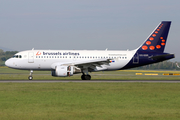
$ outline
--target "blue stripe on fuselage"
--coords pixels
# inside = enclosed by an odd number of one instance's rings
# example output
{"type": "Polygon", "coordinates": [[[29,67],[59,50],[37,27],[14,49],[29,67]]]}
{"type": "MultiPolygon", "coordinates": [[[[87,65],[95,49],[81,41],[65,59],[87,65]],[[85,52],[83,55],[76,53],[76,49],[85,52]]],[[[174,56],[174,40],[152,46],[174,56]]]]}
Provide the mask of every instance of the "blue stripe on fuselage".
{"type": "Polygon", "coordinates": [[[138,67],[150,64],[159,62],[167,60],[174,58],[174,54],[164,53],[152,53],[154,52],[150,53],[140,52],[136,52],[136,53],[133,57],[129,62],[129,63],[122,68],[121,67],[121,71],[123,69],[127,69],[131,68],[138,67]]]}

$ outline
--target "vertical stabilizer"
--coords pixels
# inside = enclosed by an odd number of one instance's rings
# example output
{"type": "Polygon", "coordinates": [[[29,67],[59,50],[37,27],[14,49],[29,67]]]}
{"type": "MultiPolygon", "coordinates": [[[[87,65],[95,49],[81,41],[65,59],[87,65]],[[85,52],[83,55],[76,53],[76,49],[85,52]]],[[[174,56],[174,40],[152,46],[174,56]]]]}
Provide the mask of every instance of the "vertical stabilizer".
{"type": "Polygon", "coordinates": [[[166,43],[170,27],[171,23],[171,21],[162,21],[150,35],[147,39],[138,49],[138,51],[150,52],[154,52],[163,53],[164,51],[164,50],[166,43]]]}

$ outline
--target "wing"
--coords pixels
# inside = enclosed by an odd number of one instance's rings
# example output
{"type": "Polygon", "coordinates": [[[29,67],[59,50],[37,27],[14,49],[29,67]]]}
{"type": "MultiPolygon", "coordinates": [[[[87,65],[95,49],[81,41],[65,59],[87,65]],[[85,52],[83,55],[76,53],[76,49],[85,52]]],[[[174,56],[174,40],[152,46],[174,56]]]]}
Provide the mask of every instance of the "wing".
{"type": "Polygon", "coordinates": [[[102,70],[106,70],[107,68],[102,65],[109,65],[110,62],[111,64],[110,59],[94,59],[96,60],[81,61],[77,61],[64,63],[60,63],[60,62],[52,64],[51,67],[53,69],[55,69],[55,66],[62,65],[67,66],[71,65],[69,66],[74,66],[81,69],[81,70],[88,69],[89,72],[94,71],[102,70]]]}
{"type": "Polygon", "coordinates": [[[165,55],[160,55],[149,57],[150,58],[153,60],[156,60],[161,61],[165,59],[167,59],[171,57],[175,58],[173,57],[175,57],[174,54],[163,54],[165,55]]]}
{"type": "Polygon", "coordinates": [[[103,65],[107,65],[108,66],[110,62],[110,59],[98,59],[96,60],[91,60],[83,62],[76,62],[74,66],[75,66],[81,69],[81,70],[88,69],[89,72],[94,71],[102,70],[106,70],[108,68],[103,65]]]}

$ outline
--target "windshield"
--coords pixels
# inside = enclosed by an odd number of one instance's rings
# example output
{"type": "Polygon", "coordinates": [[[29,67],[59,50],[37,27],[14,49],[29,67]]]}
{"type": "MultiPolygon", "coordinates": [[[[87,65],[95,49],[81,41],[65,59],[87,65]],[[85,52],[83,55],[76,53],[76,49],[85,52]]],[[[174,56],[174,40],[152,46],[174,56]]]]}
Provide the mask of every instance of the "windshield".
{"type": "Polygon", "coordinates": [[[14,55],[13,58],[22,58],[22,56],[20,55],[14,55]]]}

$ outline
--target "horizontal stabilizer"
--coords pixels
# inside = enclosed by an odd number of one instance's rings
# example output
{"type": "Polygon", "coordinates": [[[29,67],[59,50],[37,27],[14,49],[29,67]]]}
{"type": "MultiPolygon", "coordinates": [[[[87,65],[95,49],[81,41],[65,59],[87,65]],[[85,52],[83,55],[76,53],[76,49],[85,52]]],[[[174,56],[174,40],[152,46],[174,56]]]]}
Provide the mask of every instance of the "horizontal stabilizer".
{"type": "Polygon", "coordinates": [[[160,55],[149,57],[149,58],[157,61],[161,61],[173,58],[175,58],[175,55],[173,54],[163,54],[165,55],[160,55]]]}

